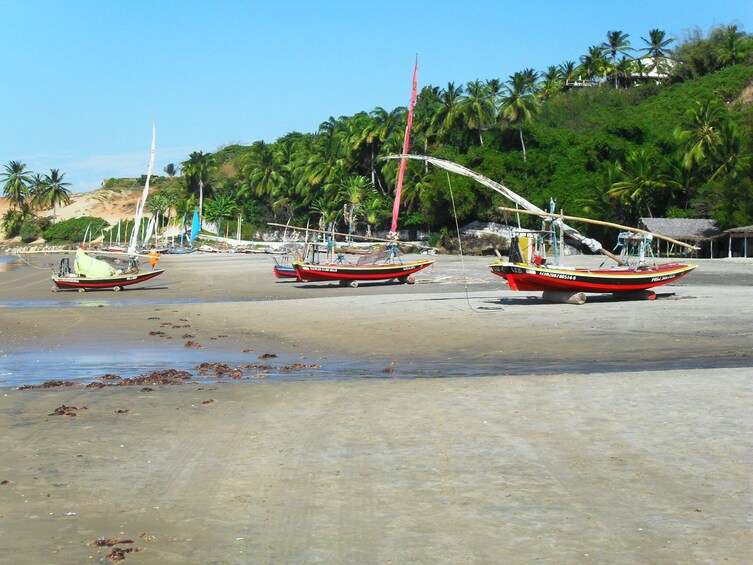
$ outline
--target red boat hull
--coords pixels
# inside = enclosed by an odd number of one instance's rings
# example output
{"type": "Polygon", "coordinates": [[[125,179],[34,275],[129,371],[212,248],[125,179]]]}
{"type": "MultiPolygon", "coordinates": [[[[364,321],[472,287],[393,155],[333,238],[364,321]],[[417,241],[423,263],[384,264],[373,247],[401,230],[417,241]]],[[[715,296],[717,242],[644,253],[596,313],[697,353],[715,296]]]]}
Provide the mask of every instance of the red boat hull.
{"type": "Polygon", "coordinates": [[[148,271],[135,274],[126,274],[103,278],[98,279],[74,276],[58,277],[60,276],[52,276],[52,279],[56,286],[56,289],[67,290],[88,290],[109,289],[118,290],[124,287],[144,282],[153,278],[163,273],[165,269],[157,269],[159,270],[148,271]]]}
{"type": "Polygon", "coordinates": [[[615,293],[640,291],[671,283],[683,277],[696,268],[697,265],[667,264],[635,270],[629,267],[616,267],[608,269],[555,269],[549,267],[500,262],[489,265],[493,274],[505,278],[512,290],[521,291],[562,291],[592,293],[615,293]]]}
{"type": "Polygon", "coordinates": [[[274,270],[275,277],[279,279],[287,279],[289,278],[298,279],[298,275],[295,268],[293,266],[275,265],[274,270]]]}
{"type": "Polygon", "coordinates": [[[328,281],[332,282],[347,281],[378,281],[407,278],[411,275],[432,265],[434,260],[419,261],[401,264],[373,265],[310,264],[294,262],[293,266],[295,267],[298,278],[304,281],[328,281]]]}

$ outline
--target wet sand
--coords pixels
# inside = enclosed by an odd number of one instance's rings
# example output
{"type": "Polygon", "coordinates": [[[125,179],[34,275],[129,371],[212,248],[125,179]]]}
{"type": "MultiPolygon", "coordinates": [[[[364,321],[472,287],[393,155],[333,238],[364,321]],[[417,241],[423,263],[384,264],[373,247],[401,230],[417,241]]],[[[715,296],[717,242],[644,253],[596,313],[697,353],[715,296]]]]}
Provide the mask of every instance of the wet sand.
{"type": "Polygon", "coordinates": [[[143,287],[119,293],[50,293],[49,272],[23,267],[0,272],[0,362],[33,349],[43,359],[64,353],[71,364],[104,345],[112,348],[112,359],[142,348],[160,348],[167,369],[192,340],[212,361],[250,348],[307,364],[361,363],[367,370],[345,381],[264,379],[249,371],[240,382],[37,390],[0,389],[0,505],[0,563],[71,563],[103,559],[113,548],[88,545],[98,538],[134,541],[114,546],[141,550],[124,554],[126,563],[326,563],[673,562],[749,563],[753,558],[753,458],[751,405],[753,368],[753,260],[702,261],[698,270],[677,284],[657,289],[664,297],[648,303],[591,299],[583,306],[544,304],[535,293],[512,293],[485,269],[489,259],[443,257],[412,286],[376,284],[350,288],[274,281],[269,256],[164,257],[165,274],[143,287]],[[51,415],[59,406],[76,406],[75,416],[51,415]]]}

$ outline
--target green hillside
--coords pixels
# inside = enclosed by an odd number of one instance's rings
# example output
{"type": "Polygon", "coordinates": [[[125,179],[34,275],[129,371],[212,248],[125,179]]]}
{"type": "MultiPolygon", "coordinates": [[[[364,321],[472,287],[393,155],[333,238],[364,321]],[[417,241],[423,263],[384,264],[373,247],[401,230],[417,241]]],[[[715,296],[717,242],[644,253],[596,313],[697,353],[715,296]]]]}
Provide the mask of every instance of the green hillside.
{"type": "MultiPolygon", "coordinates": [[[[713,217],[722,228],[753,224],[753,37],[732,26],[721,26],[676,46],[661,30],[652,29],[642,47],[632,46],[626,33],[609,31],[605,43],[590,47],[579,63],[566,61],[541,71],[525,69],[505,79],[475,80],[464,85],[424,86],[418,94],[411,133],[410,153],[431,155],[455,161],[504,184],[544,208],[552,198],[565,213],[636,225],[641,217],[713,217]]],[[[177,166],[170,164],[169,177],[155,180],[156,193],[147,206],[156,213],[170,207],[180,215],[201,203],[204,218],[230,223],[243,216],[244,237],[274,221],[296,225],[336,223],[341,230],[386,230],[389,225],[399,162],[384,157],[402,152],[408,108],[375,108],[347,116],[325,118],[315,133],[292,132],[271,143],[228,146],[210,154],[199,152],[189,154],[176,178],[177,166]]],[[[470,180],[410,160],[407,167],[401,202],[400,227],[435,232],[455,225],[452,198],[459,221],[506,221],[498,206],[509,205],[502,197],[470,180]]],[[[20,207],[10,211],[3,225],[19,227],[20,207]]],[[[9,165],[4,190],[23,194],[18,185],[11,185],[9,165]]],[[[108,187],[127,189],[134,181],[110,180],[108,187]]]]}

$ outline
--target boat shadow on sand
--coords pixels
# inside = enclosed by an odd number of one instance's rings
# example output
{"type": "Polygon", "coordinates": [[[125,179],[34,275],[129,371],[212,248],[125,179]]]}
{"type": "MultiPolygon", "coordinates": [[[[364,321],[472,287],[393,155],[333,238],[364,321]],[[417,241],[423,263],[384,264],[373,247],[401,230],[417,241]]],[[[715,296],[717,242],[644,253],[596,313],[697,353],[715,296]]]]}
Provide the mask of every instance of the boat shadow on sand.
{"type": "MultiPolygon", "coordinates": [[[[137,287],[133,286],[127,286],[119,290],[119,292],[129,294],[153,291],[166,290],[170,290],[167,284],[161,284],[163,285],[140,286],[137,287]]],[[[83,293],[77,289],[72,288],[70,289],[53,289],[56,293],[64,295],[65,294],[86,294],[95,293],[99,294],[106,293],[113,293],[113,288],[87,288],[83,293]]]]}
{"type": "MultiPolygon", "coordinates": [[[[482,303],[472,307],[476,310],[498,310],[500,306],[527,306],[554,305],[558,303],[544,298],[541,294],[533,295],[508,297],[490,296],[482,297],[477,296],[461,297],[456,296],[450,297],[427,297],[416,299],[422,301],[447,301],[470,300],[474,303],[482,303]]],[[[618,294],[587,294],[584,302],[593,303],[604,303],[627,302],[654,300],[677,300],[694,299],[694,296],[679,296],[673,292],[655,293],[652,298],[629,296],[618,294]]]]}
{"type": "MultiPolygon", "coordinates": [[[[309,290],[315,289],[338,288],[348,288],[349,284],[344,284],[339,282],[319,281],[302,281],[293,279],[288,282],[297,283],[294,287],[309,290]]],[[[356,286],[359,288],[376,288],[388,286],[402,286],[407,284],[409,285],[412,283],[404,283],[396,279],[387,281],[382,280],[376,281],[372,281],[358,280],[356,286]]],[[[423,284],[418,282],[417,282],[411,284],[423,284]]],[[[284,281],[276,281],[280,282],[284,281]]]]}

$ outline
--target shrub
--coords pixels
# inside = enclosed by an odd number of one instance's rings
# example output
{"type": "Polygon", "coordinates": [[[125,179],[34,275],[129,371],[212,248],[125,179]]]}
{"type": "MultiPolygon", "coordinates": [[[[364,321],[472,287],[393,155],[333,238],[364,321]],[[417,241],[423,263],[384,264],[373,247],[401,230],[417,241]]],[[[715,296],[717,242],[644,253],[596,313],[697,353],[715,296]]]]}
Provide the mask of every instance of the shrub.
{"type": "Polygon", "coordinates": [[[62,243],[72,243],[83,242],[88,233],[94,237],[98,236],[102,229],[110,224],[102,218],[86,216],[63,221],[52,225],[41,234],[47,242],[62,243]]]}
{"type": "Polygon", "coordinates": [[[45,218],[28,218],[22,223],[19,235],[24,243],[30,243],[40,238],[43,232],[48,229],[51,223],[49,219],[45,218]]]}

